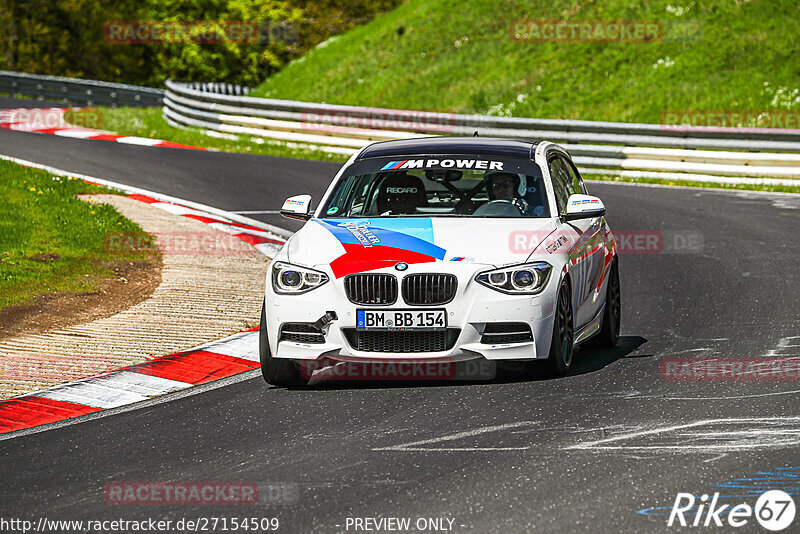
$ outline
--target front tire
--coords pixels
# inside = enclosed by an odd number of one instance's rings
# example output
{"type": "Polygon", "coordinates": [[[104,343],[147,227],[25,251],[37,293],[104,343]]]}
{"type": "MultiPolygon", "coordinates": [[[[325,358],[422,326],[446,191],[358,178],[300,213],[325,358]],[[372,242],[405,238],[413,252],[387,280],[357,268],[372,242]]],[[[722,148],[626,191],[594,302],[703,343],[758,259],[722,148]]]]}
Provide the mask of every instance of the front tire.
{"type": "Polygon", "coordinates": [[[266,321],[265,309],[265,305],[262,305],[261,318],[259,334],[259,347],[262,375],[267,384],[283,387],[307,385],[307,380],[303,378],[297,364],[293,360],[277,358],[273,358],[269,346],[266,321]]]}
{"type": "Polygon", "coordinates": [[[574,354],[574,328],[571,293],[568,283],[562,283],[557,299],[553,329],[553,333],[547,365],[551,373],[556,376],[565,376],[571,368],[574,354]]]}

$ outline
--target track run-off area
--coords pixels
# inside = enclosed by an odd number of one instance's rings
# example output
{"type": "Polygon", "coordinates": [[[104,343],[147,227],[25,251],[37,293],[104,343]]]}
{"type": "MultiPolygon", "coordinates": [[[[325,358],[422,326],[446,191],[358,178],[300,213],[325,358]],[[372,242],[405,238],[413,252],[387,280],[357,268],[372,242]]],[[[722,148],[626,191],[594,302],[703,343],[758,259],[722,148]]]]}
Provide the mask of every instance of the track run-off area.
{"type": "MultiPolygon", "coordinates": [[[[615,350],[579,350],[576,369],[567,378],[499,378],[487,383],[332,383],[301,389],[268,388],[257,372],[188,394],[178,394],[103,417],[0,441],[0,513],[3,517],[81,519],[279,518],[279,532],[353,532],[352,517],[444,518],[439,524],[453,532],[668,532],[667,516],[678,493],[720,494],[720,502],[755,504],[756,496],[772,488],[796,493],[800,486],[800,376],[788,374],[781,379],[686,380],[681,364],[722,360],[746,365],[760,358],[800,360],[800,286],[796,283],[800,253],[800,195],[774,194],[588,182],[589,191],[603,199],[612,231],[628,237],[619,263],[623,304],[621,342],[615,350]],[[250,506],[119,506],[109,504],[104,491],[108,483],[133,481],[239,481],[292,488],[292,497],[250,506]],[[637,236],[659,236],[657,248],[637,249],[637,236]]],[[[318,200],[340,164],[335,163],[131,145],[0,130],[0,154],[93,176],[234,212],[294,231],[299,225],[276,214],[285,197],[309,192],[318,200]]],[[[745,531],[760,529],[752,517],[745,531]]]]}

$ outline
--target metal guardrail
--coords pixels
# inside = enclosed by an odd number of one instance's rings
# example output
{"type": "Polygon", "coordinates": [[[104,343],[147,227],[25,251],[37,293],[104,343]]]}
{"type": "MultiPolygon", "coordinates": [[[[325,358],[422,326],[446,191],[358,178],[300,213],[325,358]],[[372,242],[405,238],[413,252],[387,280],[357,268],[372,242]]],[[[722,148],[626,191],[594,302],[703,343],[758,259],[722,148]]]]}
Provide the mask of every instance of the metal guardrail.
{"type": "Polygon", "coordinates": [[[62,101],[72,105],[87,106],[95,106],[100,105],[109,106],[158,107],[162,105],[164,90],[139,86],[69,78],[4,71],[0,71],[0,93],[17,94],[36,98],[42,100],[53,100],[62,101]]]}
{"type": "Polygon", "coordinates": [[[314,147],[331,152],[349,154],[374,141],[417,137],[428,134],[449,135],[471,135],[477,130],[481,136],[519,137],[551,140],[565,145],[584,172],[613,172],[638,176],[702,180],[706,177],[734,177],[717,181],[791,183],[800,177],[800,132],[791,130],[728,128],[697,128],[683,129],[661,125],[466,115],[344,106],[250,97],[199,90],[198,85],[167,81],[163,111],[165,117],[172,125],[198,127],[218,136],[252,136],[314,147]]]}
{"type": "Polygon", "coordinates": [[[4,71],[0,71],[0,92],[68,102],[73,105],[162,106],[165,119],[174,126],[202,128],[211,135],[227,137],[250,136],[306,146],[336,153],[349,154],[374,141],[409,138],[427,135],[471,135],[477,130],[480,135],[553,140],[565,146],[584,173],[613,173],[631,176],[745,183],[797,184],[800,177],[800,132],[793,130],[726,128],[679,128],[660,125],[467,115],[335,105],[249,97],[249,88],[231,84],[166,82],[166,91],[146,87],[4,71]]]}

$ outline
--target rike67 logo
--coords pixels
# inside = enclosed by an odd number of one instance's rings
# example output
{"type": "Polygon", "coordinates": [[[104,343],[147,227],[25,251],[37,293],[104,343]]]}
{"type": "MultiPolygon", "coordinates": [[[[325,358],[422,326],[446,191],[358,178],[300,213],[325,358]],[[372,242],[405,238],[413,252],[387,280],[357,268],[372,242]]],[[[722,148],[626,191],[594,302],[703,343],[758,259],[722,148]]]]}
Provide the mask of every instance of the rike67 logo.
{"type": "Polygon", "coordinates": [[[720,493],[714,493],[711,499],[706,493],[698,499],[691,493],[678,493],[669,516],[667,526],[696,527],[720,527],[724,526],[741,527],[751,522],[753,518],[764,528],[770,531],[782,531],[793,523],[796,512],[795,504],[791,496],[782,490],[770,490],[760,495],[754,506],[744,503],[734,505],[728,504],[719,504],[720,493]]]}

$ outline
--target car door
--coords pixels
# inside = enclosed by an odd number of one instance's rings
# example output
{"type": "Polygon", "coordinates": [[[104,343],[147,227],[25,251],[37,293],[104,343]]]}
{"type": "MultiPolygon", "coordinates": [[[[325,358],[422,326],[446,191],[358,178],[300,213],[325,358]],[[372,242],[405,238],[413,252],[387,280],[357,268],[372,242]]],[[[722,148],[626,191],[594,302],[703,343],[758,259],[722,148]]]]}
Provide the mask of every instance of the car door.
{"type": "MultiPolygon", "coordinates": [[[[582,237],[583,245],[582,255],[584,259],[586,276],[581,298],[583,314],[579,318],[578,324],[582,325],[591,321],[598,312],[603,303],[603,299],[597,298],[596,290],[603,275],[606,264],[605,260],[606,256],[602,217],[584,220],[585,226],[585,232],[582,237]]],[[[573,162],[567,157],[561,156],[565,169],[569,175],[572,191],[576,194],[588,194],[578,171],[573,162]]]]}
{"type": "MultiPolygon", "coordinates": [[[[592,319],[594,307],[592,301],[592,282],[597,276],[597,254],[593,250],[596,239],[592,237],[599,233],[599,223],[594,219],[581,219],[575,221],[561,222],[560,232],[570,240],[571,248],[569,252],[570,272],[573,288],[573,307],[576,327],[580,328],[592,319]]],[[[559,213],[565,213],[569,196],[573,194],[584,194],[584,189],[577,173],[561,153],[554,151],[548,155],[547,160],[557,207],[559,213]]]]}

